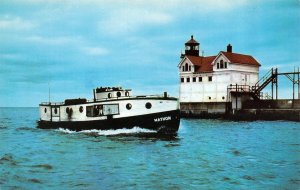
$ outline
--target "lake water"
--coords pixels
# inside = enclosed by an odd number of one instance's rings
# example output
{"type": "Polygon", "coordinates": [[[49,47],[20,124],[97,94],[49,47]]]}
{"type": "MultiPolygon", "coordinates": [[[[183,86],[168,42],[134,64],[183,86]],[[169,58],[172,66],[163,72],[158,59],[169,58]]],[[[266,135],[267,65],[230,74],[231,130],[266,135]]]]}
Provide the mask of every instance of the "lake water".
{"type": "Polygon", "coordinates": [[[130,130],[108,131],[96,131],[74,132],[66,130],[49,130],[37,129],[36,125],[39,115],[37,108],[0,108],[0,189],[137,189],[273,189],[300,189],[300,123],[283,121],[231,122],[219,120],[199,120],[182,119],[177,137],[168,139],[156,137],[146,130],[137,128],[130,130]]]}

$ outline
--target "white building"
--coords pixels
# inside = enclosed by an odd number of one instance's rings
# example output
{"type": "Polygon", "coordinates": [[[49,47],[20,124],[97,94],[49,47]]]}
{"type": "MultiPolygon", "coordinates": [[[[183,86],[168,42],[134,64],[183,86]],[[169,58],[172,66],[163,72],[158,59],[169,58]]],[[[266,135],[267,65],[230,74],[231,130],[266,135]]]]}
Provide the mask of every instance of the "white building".
{"type": "Polygon", "coordinates": [[[220,51],[217,55],[204,57],[199,55],[199,44],[191,35],[191,39],[185,43],[185,54],[181,55],[181,60],[178,66],[180,79],[180,101],[181,105],[185,103],[195,103],[218,102],[226,102],[228,98],[227,92],[227,88],[230,84],[235,85],[244,85],[250,87],[255,85],[259,78],[259,69],[260,65],[252,56],[243,54],[233,53],[230,43],[227,47],[227,51],[220,51]]]}

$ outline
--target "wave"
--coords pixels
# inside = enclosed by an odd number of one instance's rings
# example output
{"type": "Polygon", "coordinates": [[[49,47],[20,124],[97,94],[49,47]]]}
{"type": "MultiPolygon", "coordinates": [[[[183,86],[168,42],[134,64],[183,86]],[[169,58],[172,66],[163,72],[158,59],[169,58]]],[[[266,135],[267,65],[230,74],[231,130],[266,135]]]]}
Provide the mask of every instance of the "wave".
{"type": "Polygon", "coordinates": [[[147,129],[138,127],[134,127],[130,129],[122,128],[124,129],[108,130],[100,130],[94,129],[90,130],[74,131],[67,129],[60,128],[56,130],[63,133],[71,134],[76,133],[91,134],[94,136],[108,136],[124,134],[130,134],[147,133],[156,133],[156,131],[154,130],[147,129]]]}

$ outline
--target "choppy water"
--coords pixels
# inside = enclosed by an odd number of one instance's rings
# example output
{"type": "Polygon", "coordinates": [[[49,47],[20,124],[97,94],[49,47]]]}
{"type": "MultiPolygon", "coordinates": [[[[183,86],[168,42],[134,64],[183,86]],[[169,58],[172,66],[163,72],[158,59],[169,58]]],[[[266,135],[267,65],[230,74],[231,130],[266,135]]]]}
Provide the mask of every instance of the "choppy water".
{"type": "Polygon", "coordinates": [[[192,120],[182,119],[178,136],[172,139],[160,138],[151,135],[151,131],[138,128],[131,130],[105,131],[92,131],[74,132],[66,130],[49,130],[37,129],[35,123],[38,117],[38,108],[0,108],[0,189],[153,189],[300,189],[300,123],[283,121],[271,122],[260,121],[256,122],[228,122],[217,120],[192,120]]]}

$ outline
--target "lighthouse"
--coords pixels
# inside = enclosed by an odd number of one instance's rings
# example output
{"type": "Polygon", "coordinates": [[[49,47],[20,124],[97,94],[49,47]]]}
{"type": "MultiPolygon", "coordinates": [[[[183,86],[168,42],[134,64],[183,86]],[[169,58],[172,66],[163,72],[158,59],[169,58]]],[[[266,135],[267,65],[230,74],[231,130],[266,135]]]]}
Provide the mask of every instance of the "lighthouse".
{"type": "Polygon", "coordinates": [[[227,89],[231,85],[238,85],[253,86],[258,80],[260,63],[255,58],[250,55],[233,52],[233,46],[230,44],[227,45],[225,51],[219,51],[217,54],[209,56],[199,56],[200,44],[193,36],[185,43],[185,49],[184,54],[181,54],[181,58],[179,64],[178,63],[180,88],[179,95],[179,99],[182,112],[193,112],[221,113],[225,113],[226,103],[229,99],[227,89]]]}

